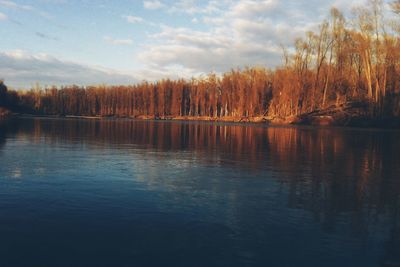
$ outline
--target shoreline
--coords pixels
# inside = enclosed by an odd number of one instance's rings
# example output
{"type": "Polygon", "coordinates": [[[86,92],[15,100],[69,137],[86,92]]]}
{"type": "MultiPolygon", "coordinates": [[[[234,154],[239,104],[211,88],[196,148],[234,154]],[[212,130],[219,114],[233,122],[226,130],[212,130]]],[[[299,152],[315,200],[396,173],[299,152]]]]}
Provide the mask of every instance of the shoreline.
{"type": "Polygon", "coordinates": [[[273,118],[265,116],[261,117],[209,117],[197,116],[159,117],[142,115],[138,116],[96,116],[58,115],[51,115],[15,114],[15,113],[3,119],[14,118],[37,118],[60,119],[104,120],[128,120],[151,121],[189,122],[227,123],[231,123],[247,125],[252,125],[285,126],[300,126],[323,127],[357,128],[364,129],[372,128],[379,129],[392,129],[396,130],[400,129],[400,121],[398,118],[380,119],[372,119],[359,117],[343,120],[344,119],[339,120],[333,116],[326,116],[324,115],[311,117],[307,116],[294,116],[286,118],[273,118]]]}

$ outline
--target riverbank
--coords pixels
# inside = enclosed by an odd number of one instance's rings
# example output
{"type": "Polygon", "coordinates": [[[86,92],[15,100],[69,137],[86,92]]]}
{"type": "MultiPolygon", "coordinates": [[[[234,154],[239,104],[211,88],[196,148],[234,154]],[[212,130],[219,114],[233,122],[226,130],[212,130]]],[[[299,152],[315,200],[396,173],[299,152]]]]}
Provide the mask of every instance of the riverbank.
{"type": "Polygon", "coordinates": [[[151,120],[164,120],[187,121],[198,121],[221,122],[246,123],[260,123],[274,125],[298,125],[321,126],[353,127],[366,128],[400,128],[400,118],[391,116],[372,116],[371,106],[366,102],[349,101],[338,105],[332,105],[328,107],[299,115],[293,115],[282,117],[270,115],[262,116],[235,117],[235,116],[214,117],[202,116],[167,116],[163,117],[147,116],[135,116],[134,119],[151,120]]]}
{"type": "Polygon", "coordinates": [[[385,118],[373,118],[364,114],[354,114],[343,111],[331,113],[330,114],[324,111],[316,111],[311,113],[297,116],[279,117],[268,116],[246,117],[209,117],[193,116],[166,117],[140,116],[135,117],[132,119],[149,120],[158,120],[181,121],[197,121],[218,122],[247,123],[266,124],[276,126],[293,125],[316,126],[348,127],[371,128],[392,128],[396,129],[400,128],[400,118],[393,118],[389,117],[385,118]]]}
{"type": "Polygon", "coordinates": [[[276,125],[278,126],[291,125],[320,126],[354,127],[365,128],[385,128],[400,129],[400,118],[396,117],[382,116],[372,116],[373,112],[370,105],[364,102],[349,102],[338,105],[333,105],[326,108],[299,115],[280,117],[271,115],[261,116],[225,116],[221,117],[197,116],[158,116],[148,115],[126,116],[103,116],[99,115],[95,116],[77,115],[21,114],[14,114],[3,108],[0,117],[8,117],[12,116],[33,118],[38,117],[58,119],[58,118],[73,119],[104,120],[112,120],[116,119],[127,120],[148,120],[171,121],[186,121],[217,122],[244,123],[276,125]]]}
{"type": "Polygon", "coordinates": [[[329,114],[325,111],[316,111],[311,113],[298,116],[289,116],[284,118],[268,116],[246,117],[217,117],[195,116],[185,116],[171,117],[173,116],[159,117],[142,115],[138,116],[87,116],[65,115],[42,115],[20,114],[11,114],[5,117],[36,118],[63,119],[105,120],[124,120],[167,121],[214,122],[252,124],[264,124],[274,126],[297,125],[323,127],[346,127],[371,128],[400,129],[400,118],[382,118],[376,119],[360,114],[354,114],[342,111],[340,112],[332,112],[329,114]]]}

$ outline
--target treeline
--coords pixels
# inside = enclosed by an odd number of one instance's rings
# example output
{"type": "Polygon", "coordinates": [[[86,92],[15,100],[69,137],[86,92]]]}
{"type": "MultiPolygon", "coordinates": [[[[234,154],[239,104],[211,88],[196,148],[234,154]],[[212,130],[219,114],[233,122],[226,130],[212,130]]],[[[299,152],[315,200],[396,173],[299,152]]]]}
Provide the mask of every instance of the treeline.
{"type": "MultiPolygon", "coordinates": [[[[86,87],[72,86],[57,88],[35,89],[18,95],[18,104],[20,109],[34,113],[66,115],[109,116],[124,116],[135,117],[139,116],[170,117],[188,116],[217,118],[228,117],[269,117],[288,118],[349,103],[365,103],[369,117],[400,117],[400,24],[387,19],[384,3],[380,0],[370,0],[368,7],[360,7],[355,10],[352,19],[347,19],[337,8],[332,8],[328,19],[321,23],[317,31],[307,33],[305,37],[297,40],[293,49],[283,48],[284,65],[274,70],[259,68],[247,68],[243,70],[233,70],[220,76],[213,74],[198,79],[174,81],[167,79],[156,82],[145,82],[130,86],[100,86],[86,87]]],[[[393,16],[400,13],[400,0],[391,5],[393,16]]]]}
{"type": "Polygon", "coordinates": [[[3,80],[0,80],[0,118],[5,117],[11,111],[18,111],[20,110],[19,103],[22,96],[18,96],[18,94],[14,91],[9,91],[3,80]]]}
{"type": "Polygon", "coordinates": [[[166,79],[155,83],[144,82],[138,85],[126,86],[112,86],[80,87],[76,86],[64,87],[60,89],[54,88],[42,90],[33,90],[20,95],[21,105],[26,108],[32,107],[33,111],[46,114],[120,116],[141,116],[139,115],[162,117],[175,116],[205,116],[209,117],[240,116],[255,116],[264,115],[272,98],[271,75],[263,69],[249,69],[244,71],[233,71],[220,78],[213,74],[201,79],[194,79],[190,81],[180,80],[174,81],[166,79]]]}

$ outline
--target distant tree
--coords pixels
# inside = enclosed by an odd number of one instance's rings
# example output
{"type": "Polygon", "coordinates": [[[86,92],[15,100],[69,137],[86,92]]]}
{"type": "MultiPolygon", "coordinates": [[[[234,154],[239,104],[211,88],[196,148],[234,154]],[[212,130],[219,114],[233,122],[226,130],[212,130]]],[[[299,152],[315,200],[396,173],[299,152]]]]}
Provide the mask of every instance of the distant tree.
{"type": "Polygon", "coordinates": [[[6,85],[5,85],[3,80],[0,80],[0,106],[5,106],[7,103],[7,89],[6,85]]]}

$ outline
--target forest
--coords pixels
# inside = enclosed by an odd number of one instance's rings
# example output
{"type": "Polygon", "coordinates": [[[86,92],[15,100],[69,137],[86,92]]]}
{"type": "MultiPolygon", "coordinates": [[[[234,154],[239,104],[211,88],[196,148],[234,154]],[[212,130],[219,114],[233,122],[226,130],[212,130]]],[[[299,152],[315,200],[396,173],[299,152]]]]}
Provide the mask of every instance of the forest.
{"type": "Polygon", "coordinates": [[[322,22],[316,31],[309,31],[303,37],[296,40],[293,47],[287,48],[282,46],[283,66],[272,69],[260,67],[249,67],[242,69],[234,69],[221,75],[213,73],[198,78],[174,80],[166,79],[155,82],[144,82],[128,86],[70,86],[42,88],[38,87],[27,91],[12,91],[0,88],[0,106],[5,106],[14,112],[47,115],[60,115],[145,118],[158,119],[196,119],[238,121],[262,121],[283,123],[350,124],[364,122],[399,123],[400,113],[400,0],[390,3],[390,14],[385,8],[385,3],[380,0],[370,0],[367,6],[355,8],[348,19],[339,9],[332,8],[327,19],[322,22]]]}

